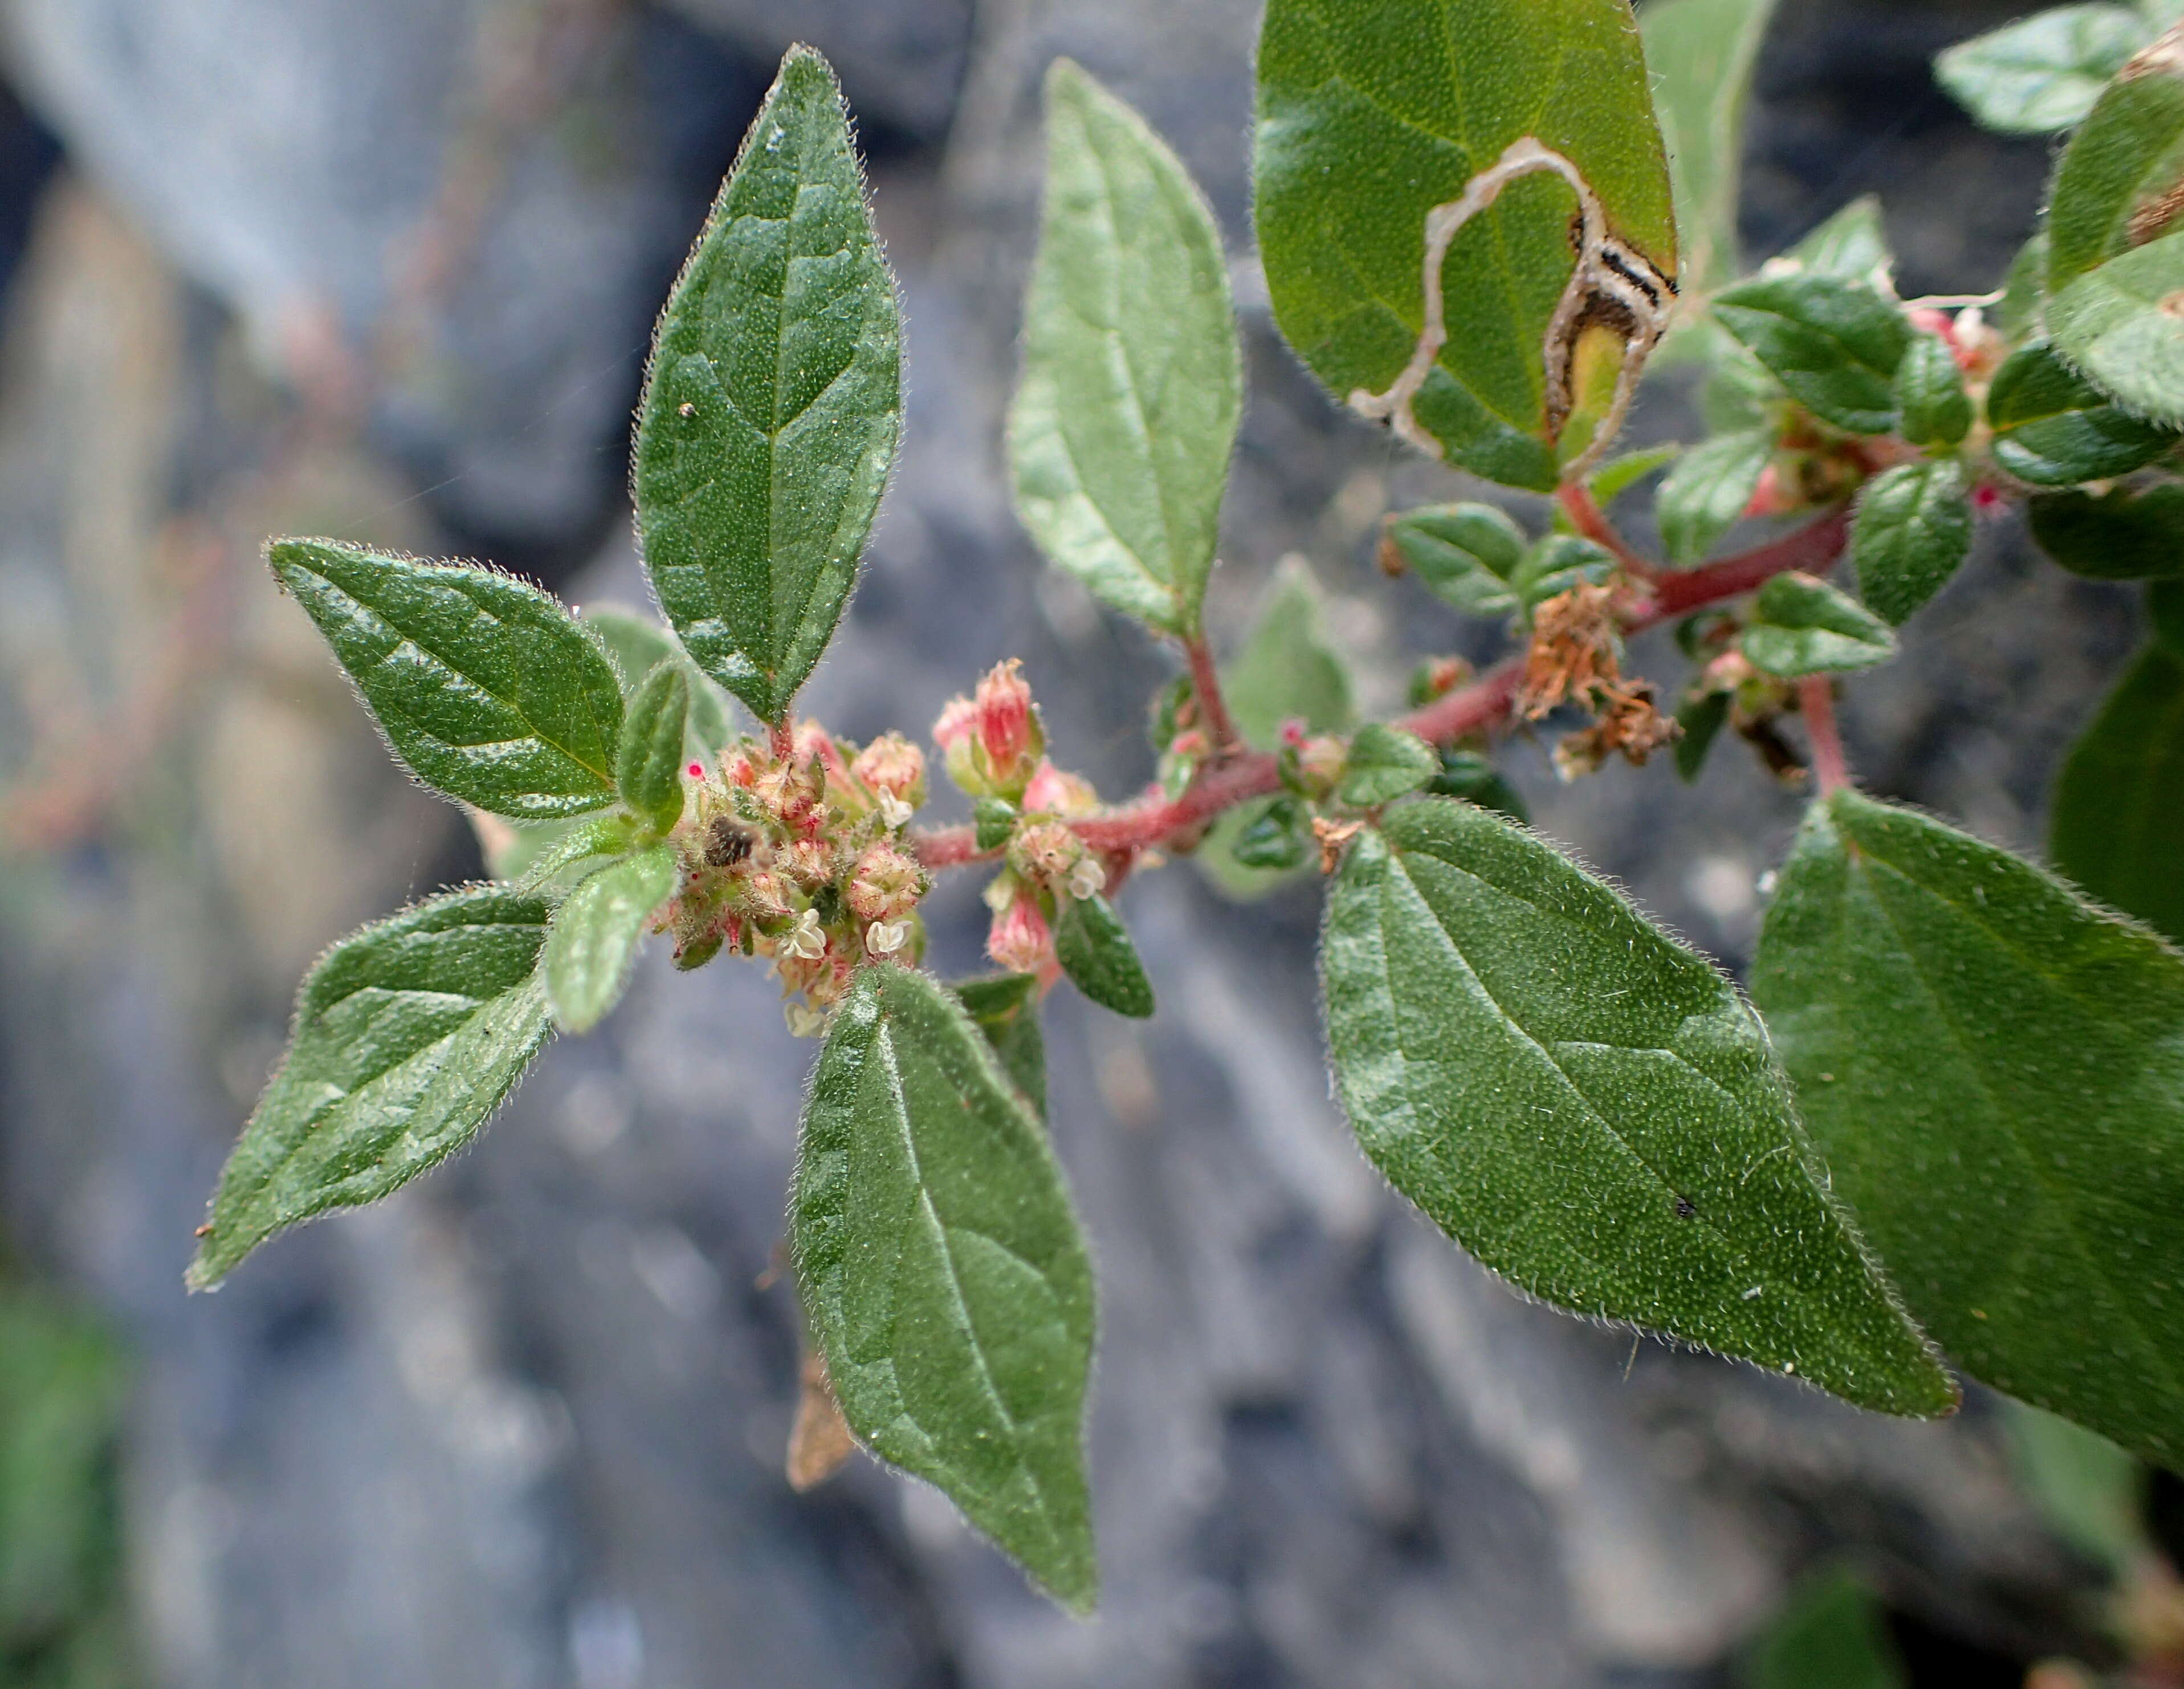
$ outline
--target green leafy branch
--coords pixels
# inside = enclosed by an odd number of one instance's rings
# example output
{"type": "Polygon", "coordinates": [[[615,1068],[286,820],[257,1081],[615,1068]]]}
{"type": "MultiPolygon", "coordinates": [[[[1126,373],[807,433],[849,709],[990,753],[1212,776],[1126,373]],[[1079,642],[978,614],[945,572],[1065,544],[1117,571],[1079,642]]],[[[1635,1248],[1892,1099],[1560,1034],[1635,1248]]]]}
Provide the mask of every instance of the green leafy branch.
{"type": "Polygon", "coordinates": [[[383,1197],[472,1142],[555,1031],[582,1033],[615,1010],[653,937],[688,971],[733,956],[772,970],[793,1031],[824,1040],[802,1123],[789,1227],[808,1347],[788,1473],[804,1488],[859,1447],[933,1483],[1060,1601],[1087,1610],[1099,1587],[1082,1433],[1096,1323],[1091,1261],[1048,1136],[1039,1005],[1063,980],[1114,1014],[1150,1016],[1157,993],[1115,898],[1157,855],[1194,854],[1223,888],[1249,895],[1312,870],[1329,881],[1319,968],[1332,1070],[1363,1153],[1462,1247],[1539,1298],[1791,1375],[1879,1412],[1947,1414],[1964,1372],[2173,1465],[2184,1450],[2184,914],[2175,867],[2184,795],[2184,25],[2154,8],[2076,7],[1947,57],[1941,74],[1992,121],[2078,126],[2040,231],[1995,295],[1903,301],[1870,201],[1744,275],[1735,252],[1737,131],[1766,0],[1445,0],[1338,18],[1324,0],[1270,0],[1260,46],[1255,216],[1277,327],[1326,387],[1450,467],[1545,499],[1532,525],[1476,497],[1391,514],[1379,556],[1402,590],[1505,629],[1510,653],[1483,674],[1445,658],[1419,669],[1407,714],[1362,724],[1309,567],[1287,564],[1225,665],[1203,615],[1243,396],[1223,234],[1188,171],[1138,114],[1066,61],[1049,75],[1047,193],[1006,446],[1018,513],[1049,559],[1172,645],[1179,670],[1150,709],[1156,785],[1119,805],[1055,762],[1022,665],[1003,660],[943,712],[930,742],[972,819],[928,829],[928,753],[900,731],[855,746],[794,710],[846,608],[901,431],[899,309],[833,75],[808,48],[789,53],[661,318],[637,429],[632,491],[646,568],[664,618],[569,610],[493,570],[292,538],[267,553],[409,770],[472,814],[496,881],[445,892],[337,943],[304,981],[292,1039],[216,1189],[190,1281],[209,1287],[286,1226],[383,1197]],[[2054,873],[1858,790],[1834,719],[1839,685],[1897,656],[1904,627],[1965,565],[1983,519],[2017,507],[2059,564],[2095,580],[2144,581],[2153,636],[2070,761],[2058,794],[2054,873]],[[1815,797],[1768,917],[1751,997],[1536,832],[1494,758],[1516,725],[1558,719],[1566,778],[1669,752],[1687,780],[1728,733],[1815,797]],[[948,984],[925,971],[922,903],[939,873],[984,865],[994,976],[948,984]],[[1702,367],[1708,439],[1611,456],[1641,375],[1665,363],[1702,367]],[[1672,708],[1624,665],[1630,637],[1670,624],[1691,669],[1672,708]],[[1655,548],[1631,540],[1617,504],[1654,478],[1655,548]]]}

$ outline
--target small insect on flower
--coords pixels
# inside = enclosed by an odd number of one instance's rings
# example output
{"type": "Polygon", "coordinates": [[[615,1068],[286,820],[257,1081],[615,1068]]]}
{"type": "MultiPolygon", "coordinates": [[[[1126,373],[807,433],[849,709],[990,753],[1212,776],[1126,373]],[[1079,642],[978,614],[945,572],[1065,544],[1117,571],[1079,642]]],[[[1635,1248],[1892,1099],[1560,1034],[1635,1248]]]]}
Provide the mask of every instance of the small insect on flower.
{"type": "Polygon", "coordinates": [[[714,817],[705,830],[703,855],[708,867],[729,868],[743,863],[751,856],[757,836],[733,818],[725,814],[714,817]]]}

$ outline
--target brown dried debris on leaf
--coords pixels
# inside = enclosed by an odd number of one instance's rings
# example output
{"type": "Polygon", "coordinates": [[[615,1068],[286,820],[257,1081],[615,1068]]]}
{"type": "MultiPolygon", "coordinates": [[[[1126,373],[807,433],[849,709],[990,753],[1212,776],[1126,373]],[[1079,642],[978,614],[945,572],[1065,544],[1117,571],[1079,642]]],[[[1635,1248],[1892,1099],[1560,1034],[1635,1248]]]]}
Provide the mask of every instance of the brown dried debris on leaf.
{"type": "Polygon", "coordinates": [[[800,1397],[789,1441],[786,1472],[790,1486],[800,1493],[810,1491],[836,1474],[855,1450],[855,1442],[834,1396],[822,1360],[815,1353],[807,1353],[803,1360],[800,1397]]]}
{"type": "Polygon", "coordinates": [[[1524,681],[1517,699],[1517,708],[1527,719],[1540,719],[1566,702],[1586,701],[1596,687],[1615,684],[1620,677],[1618,625],[1614,612],[1615,594],[1610,587],[1583,584],[1542,602],[1536,609],[1524,681]]]}
{"type": "Polygon", "coordinates": [[[1643,766],[1652,753],[1680,737],[1681,729],[1674,719],[1658,712],[1653,684],[1641,680],[1618,682],[1596,689],[1593,703],[1598,715],[1593,726],[1563,738],[1555,753],[1556,766],[1566,780],[1596,772],[1611,756],[1618,753],[1634,765],[1643,766]]]}
{"type": "Polygon", "coordinates": [[[1652,682],[1623,678],[1613,588],[1581,585],[1542,603],[1537,609],[1518,708],[1528,719],[1539,719],[1565,703],[1578,703],[1595,713],[1594,726],[1565,738],[1556,754],[1557,765],[1566,779],[1596,771],[1618,753],[1636,766],[1676,737],[1680,731],[1672,719],[1659,714],[1652,682]]]}

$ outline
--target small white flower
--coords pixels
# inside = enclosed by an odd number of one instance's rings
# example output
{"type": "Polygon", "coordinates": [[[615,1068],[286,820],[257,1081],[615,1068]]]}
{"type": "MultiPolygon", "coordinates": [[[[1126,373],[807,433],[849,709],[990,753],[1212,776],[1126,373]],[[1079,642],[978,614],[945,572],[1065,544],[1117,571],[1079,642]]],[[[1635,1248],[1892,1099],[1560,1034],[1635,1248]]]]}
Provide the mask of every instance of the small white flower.
{"type": "Polygon", "coordinates": [[[795,923],[779,942],[780,952],[795,958],[816,961],[826,954],[827,939],[815,910],[806,909],[799,915],[795,923]]]}
{"type": "Polygon", "coordinates": [[[1071,870],[1068,879],[1068,888],[1073,899],[1083,900],[1096,896],[1105,890],[1107,881],[1106,871],[1097,858],[1089,854],[1080,859],[1071,870]]]}
{"type": "Polygon", "coordinates": [[[909,925],[907,920],[872,922],[866,932],[866,949],[872,955],[883,957],[893,955],[902,948],[908,941],[909,925]]]}
{"type": "Polygon", "coordinates": [[[827,1018],[823,1013],[805,1003],[791,1002],[784,1005],[785,1018],[788,1030],[792,1036],[800,1038],[818,1036],[824,1031],[827,1018]]]}
{"type": "Polygon", "coordinates": [[[909,803],[894,793],[883,790],[878,793],[878,804],[885,825],[890,830],[898,829],[906,825],[912,817],[914,811],[909,803]]]}

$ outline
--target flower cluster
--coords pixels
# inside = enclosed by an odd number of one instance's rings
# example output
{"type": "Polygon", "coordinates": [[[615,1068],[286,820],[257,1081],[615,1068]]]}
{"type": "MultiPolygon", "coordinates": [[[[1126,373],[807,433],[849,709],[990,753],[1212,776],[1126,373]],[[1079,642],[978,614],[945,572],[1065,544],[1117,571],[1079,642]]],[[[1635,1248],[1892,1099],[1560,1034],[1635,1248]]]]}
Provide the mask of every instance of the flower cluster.
{"type": "Polygon", "coordinates": [[[789,997],[788,1024],[801,1036],[819,1031],[827,1009],[847,992],[857,966],[873,960],[916,961],[925,942],[917,907],[931,883],[901,833],[925,798],[924,758],[919,748],[899,734],[889,734],[859,749],[808,720],[797,725],[787,758],[749,737],[723,751],[716,770],[689,765],[690,795],[677,837],[683,859],[683,881],[665,922],[676,936],[677,964],[686,970],[701,966],[725,948],[770,961],[789,997]]]}
{"type": "Polygon", "coordinates": [[[987,947],[990,958],[1010,972],[1036,975],[1050,984],[1058,970],[1054,946],[1054,925],[1063,900],[1090,898],[1104,892],[1116,868],[1089,848],[1067,822],[1095,811],[1100,801],[1089,781],[1057,769],[1045,755],[1045,741],[1039,714],[1016,659],[991,669],[970,697],[959,697],[947,704],[933,731],[951,781],[987,808],[1009,818],[1004,868],[983,894],[993,915],[987,947]]]}

